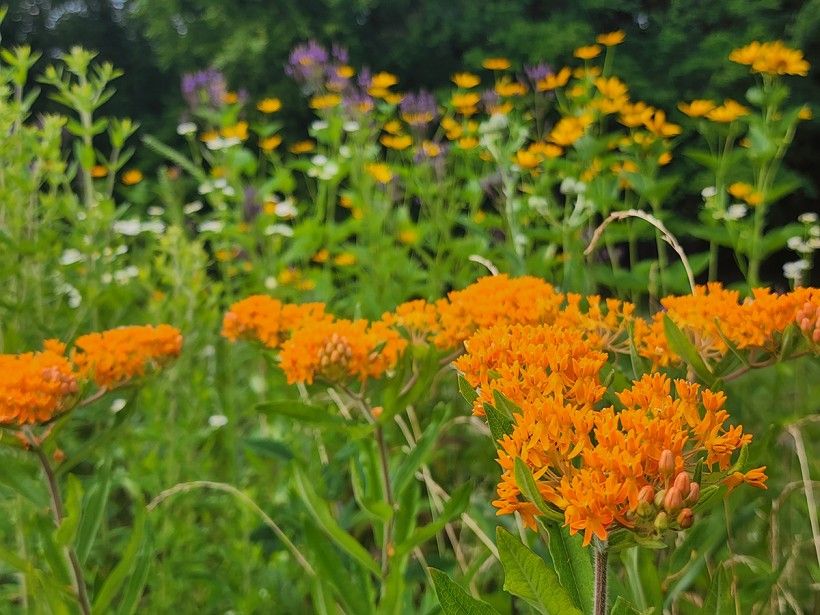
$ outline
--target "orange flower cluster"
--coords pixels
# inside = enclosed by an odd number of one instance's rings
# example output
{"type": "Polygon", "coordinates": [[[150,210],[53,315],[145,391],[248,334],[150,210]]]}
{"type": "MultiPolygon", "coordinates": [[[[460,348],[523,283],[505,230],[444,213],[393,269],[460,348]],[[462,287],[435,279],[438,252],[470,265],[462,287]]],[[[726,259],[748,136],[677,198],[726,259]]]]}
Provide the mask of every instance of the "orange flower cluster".
{"type": "Polygon", "coordinates": [[[312,383],[317,379],[333,382],[343,381],[349,378],[357,378],[361,381],[371,378],[378,378],[395,366],[408,342],[396,331],[382,321],[370,323],[364,320],[323,320],[295,330],[290,338],[281,345],[280,365],[289,383],[312,383]]]}
{"type": "Polygon", "coordinates": [[[786,74],[803,76],[807,75],[810,65],[804,58],[802,51],[788,47],[781,41],[763,42],[754,41],[743,47],[734,50],[729,54],[729,59],[734,62],[750,66],[753,72],[775,75],[782,75],[786,74]]]}
{"type": "Polygon", "coordinates": [[[256,339],[269,348],[278,348],[289,336],[293,330],[300,328],[303,324],[331,320],[332,316],[325,313],[325,307],[323,303],[285,304],[266,295],[254,295],[233,304],[223,318],[222,335],[233,342],[239,339],[256,339]]]}
{"type": "Polygon", "coordinates": [[[87,334],[77,339],[71,357],[80,374],[91,378],[99,387],[110,389],[121,385],[134,378],[142,376],[151,369],[161,366],[179,355],[182,345],[182,337],[179,330],[169,325],[164,324],[157,326],[126,326],[98,333],[87,334]]]}
{"type": "Polygon", "coordinates": [[[646,537],[667,529],[685,528],[692,524],[692,506],[698,500],[700,487],[691,480],[696,464],[703,460],[703,481],[717,482],[711,473],[728,469],[732,454],[752,439],[739,426],[726,428],[725,396],[681,380],[675,381],[675,397],[670,393],[671,381],[663,374],[648,374],[617,395],[622,409],[617,412],[613,406],[596,410],[606,391],[597,378],[607,356],[584,339],[584,334],[558,325],[524,326],[518,325],[480,331],[467,342],[468,353],[456,363],[470,384],[478,387],[479,398],[475,404],[492,403],[492,391],[500,392],[521,409],[513,415],[513,430],[499,441],[498,461],[503,471],[495,505],[501,515],[519,511],[527,527],[536,528],[536,517],[543,513],[534,503],[521,499],[521,486],[515,477],[515,459],[521,459],[531,471],[541,497],[554,512],[562,515],[572,534],[583,531],[585,546],[595,536],[605,541],[612,530],[625,527],[646,537]]]}
{"type": "Polygon", "coordinates": [[[67,407],[78,389],[78,383],[72,367],[65,355],[65,347],[60,343],[53,340],[45,341],[43,351],[12,355],[13,354],[0,354],[0,423],[28,424],[47,421],[67,407]]]}
{"type": "Polygon", "coordinates": [[[677,363],[681,360],[670,348],[664,332],[663,319],[665,313],[680,328],[689,335],[702,357],[709,362],[720,360],[729,350],[730,344],[741,350],[757,349],[774,353],[779,347],[779,336],[796,318],[798,311],[807,303],[816,305],[820,301],[816,288],[799,288],[792,292],[778,295],[765,288],[754,289],[750,299],[741,302],[739,292],[725,289],[718,282],[705,286],[698,286],[692,295],[664,298],[661,302],[666,311],[656,314],[650,325],[641,320],[636,321],[635,333],[636,345],[641,355],[650,359],[655,366],[665,366],[677,363]]]}

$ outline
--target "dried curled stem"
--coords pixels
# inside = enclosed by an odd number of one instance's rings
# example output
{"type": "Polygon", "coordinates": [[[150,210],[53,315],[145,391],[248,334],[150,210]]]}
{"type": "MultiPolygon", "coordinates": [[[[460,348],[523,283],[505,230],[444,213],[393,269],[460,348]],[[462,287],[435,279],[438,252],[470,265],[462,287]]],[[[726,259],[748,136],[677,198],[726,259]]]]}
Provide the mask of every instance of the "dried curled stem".
{"type": "Polygon", "coordinates": [[[607,226],[612,222],[618,220],[623,220],[629,218],[638,218],[647,222],[659,230],[664,241],[671,246],[680,258],[686,273],[691,290],[694,292],[695,286],[695,282],[693,273],[687,257],[683,249],[677,240],[659,219],[641,210],[630,209],[624,211],[614,212],[609,215],[595,230],[591,240],[584,253],[585,255],[589,255],[594,249],[607,226]]]}

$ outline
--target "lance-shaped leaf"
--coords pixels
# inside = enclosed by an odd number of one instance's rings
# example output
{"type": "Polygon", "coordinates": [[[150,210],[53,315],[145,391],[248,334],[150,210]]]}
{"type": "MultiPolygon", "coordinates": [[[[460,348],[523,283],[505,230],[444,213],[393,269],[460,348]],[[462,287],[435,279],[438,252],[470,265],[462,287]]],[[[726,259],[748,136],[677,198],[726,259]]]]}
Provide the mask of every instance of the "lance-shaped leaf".
{"type": "Polygon", "coordinates": [[[434,568],[429,568],[431,574],[438,599],[444,615],[498,615],[497,611],[489,604],[473,597],[451,579],[446,573],[434,568]]]}

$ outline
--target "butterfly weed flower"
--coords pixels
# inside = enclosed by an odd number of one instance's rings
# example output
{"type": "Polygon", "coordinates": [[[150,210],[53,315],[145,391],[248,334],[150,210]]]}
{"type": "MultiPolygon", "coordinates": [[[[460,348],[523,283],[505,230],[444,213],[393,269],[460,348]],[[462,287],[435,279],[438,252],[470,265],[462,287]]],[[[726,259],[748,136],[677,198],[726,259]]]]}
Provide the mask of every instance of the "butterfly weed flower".
{"type": "Polygon", "coordinates": [[[109,390],[126,384],[132,379],[141,377],[150,371],[161,367],[179,355],[182,345],[182,336],[179,330],[167,324],[160,325],[127,326],[81,336],[75,341],[71,359],[80,374],[93,380],[99,387],[109,390]]]}
{"type": "Polygon", "coordinates": [[[73,368],[65,354],[65,346],[53,339],[45,342],[43,351],[18,354],[0,354],[0,423],[22,424],[41,423],[49,420],[69,407],[76,396],[78,389],[78,380],[73,368]]]}
{"type": "Polygon", "coordinates": [[[272,349],[278,348],[290,335],[292,331],[307,323],[331,320],[334,318],[325,312],[324,303],[286,304],[267,295],[254,295],[233,304],[223,318],[221,335],[231,341],[245,339],[257,341],[272,349]]]}

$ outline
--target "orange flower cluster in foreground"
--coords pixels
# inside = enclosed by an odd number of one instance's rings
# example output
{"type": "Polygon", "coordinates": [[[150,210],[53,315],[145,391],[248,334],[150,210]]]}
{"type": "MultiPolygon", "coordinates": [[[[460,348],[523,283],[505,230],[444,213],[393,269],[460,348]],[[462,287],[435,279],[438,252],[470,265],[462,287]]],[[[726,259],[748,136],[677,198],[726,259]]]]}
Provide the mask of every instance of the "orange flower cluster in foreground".
{"type": "Polygon", "coordinates": [[[85,381],[92,379],[100,388],[109,389],[124,385],[133,378],[144,375],[151,368],[160,366],[179,354],[183,338],[178,330],[168,325],[125,327],[82,336],[76,340],[74,350],[67,357],[65,344],[54,340],[46,340],[43,351],[18,354],[0,354],[0,422],[20,425],[45,422],[75,406],[79,399],[78,393],[85,381]]]}
{"type": "Polygon", "coordinates": [[[131,326],[121,327],[102,332],[84,335],[77,339],[71,357],[80,374],[90,377],[100,387],[110,389],[121,385],[134,378],[143,376],[149,369],[160,367],[180,354],[182,343],[182,337],[180,331],[172,326],[163,324],[158,326],[131,326]]]}
{"type": "Polygon", "coordinates": [[[810,65],[804,58],[802,51],[788,47],[781,41],[763,42],[754,41],[743,47],[733,50],[729,56],[730,61],[750,66],[753,72],[775,75],[782,75],[786,74],[803,76],[807,75],[810,65]]]}
{"type": "Polygon", "coordinates": [[[468,353],[455,363],[471,385],[478,386],[479,402],[493,404],[491,390],[500,392],[517,405],[521,413],[512,413],[513,430],[499,441],[498,461],[503,471],[495,505],[503,515],[519,511],[526,525],[534,529],[540,512],[534,503],[522,499],[515,473],[515,458],[521,459],[530,469],[541,497],[555,513],[562,514],[572,534],[583,531],[585,546],[594,535],[605,541],[610,531],[622,526],[646,536],[668,528],[688,528],[692,521],[692,507],[699,497],[700,486],[690,480],[698,461],[704,461],[703,480],[716,482],[711,470],[724,471],[729,467],[732,454],[752,439],[738,427],[726,427],[725,396],[677,379],[673,397],[669,378],[661,374],[648,374],[617,395],[622,408],[617,412],[613,406],[597,410],[606,390],[597,378],[607,356],[586,340],[583,332],[554,325],[533,326],[502,326],[479,332],[467,342],[468,353]]]}
{"type": "Polygon", "coordinates": [[[277,348],[290,335],[291,331],[298,328],[304,323],[312,323],[333,319],[324,310],[324,304],[319,303],[295,304],[284,304],[277,300],[265,295],[253,295],[234,304],[223,318],[222,335],[233,342],[240,338],[249,339],[256,339],[269,348],[277,348]]]}
{"type": "Polygon", "coordinates": [[[45,343],[43,352],[33,352],[15,355],[6,354],[0,355],[0,423],[26,424],[46,421],[63,410],[78,390],[78,383],[71,365],[64,355],[64,346],[58,342],[50,340],[45,343]]]}

